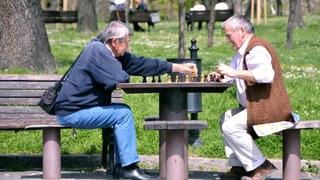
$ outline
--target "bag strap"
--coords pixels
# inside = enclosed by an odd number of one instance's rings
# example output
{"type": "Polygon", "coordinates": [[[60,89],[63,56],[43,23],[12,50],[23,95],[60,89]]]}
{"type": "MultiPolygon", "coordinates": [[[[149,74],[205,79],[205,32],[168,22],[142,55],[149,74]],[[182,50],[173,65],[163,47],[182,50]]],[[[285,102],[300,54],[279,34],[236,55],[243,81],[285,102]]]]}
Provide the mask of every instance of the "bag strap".
{"type": "Polygon", "coordinates": [[[76,59],[73,63],[61,78],[57,83],[58,84],[60,84],[65,80],[69,73],[72,68],[78,60],[81,55],[83,51],[84,50],[82,50],[76,59]]]}

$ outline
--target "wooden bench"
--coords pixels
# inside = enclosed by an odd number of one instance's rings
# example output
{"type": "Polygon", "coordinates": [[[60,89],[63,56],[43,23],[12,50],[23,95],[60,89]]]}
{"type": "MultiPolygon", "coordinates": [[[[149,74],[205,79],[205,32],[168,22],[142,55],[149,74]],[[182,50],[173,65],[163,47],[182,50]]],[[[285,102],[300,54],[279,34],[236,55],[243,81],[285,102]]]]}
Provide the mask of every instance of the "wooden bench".
{"type": "MultiPolygon", "coordinates": [[[[193,31],[193,25],[196,21],[197,22],[199,23],[198,30],[201,30],[201,24],[202,22],[206,22],[208,24],[210,16],[210,11],[208,10],[204,11],[190,11],[186,13],[185,18],[186,16],[187,30],[193,31]]],[[[215,21],[224,21],[233,15],[234,13],[233,9],[230,9],[226,10],[216,10],[215,13],[215,21]]]]}
{"type": "MultiPolygon", "coordinates": [[[[54,84],[61,77],[54,75],[0,75],[0,130],[12,130],[16,131],[23,130],[43,130],[43,179],[61,179],[61,172],[60,133],[60,128],[71,128],[69,127],[64,127],[58,124],[55,116],[47,115],[37,104],[41,96],[46,88],[54,84]]],[[[113,131],[110,127],[106,129],[102,129],[103,144],[102,151],[102,165],[107,169],[112,170],[114,163],[113,134],[113,131]]],[[[112,102],[122,102],[122,95],[121,91],[115,91],[112,95],[112,102]]]]}
{"type": "Polygon", "coordinates": [[[42,10],[45,23],[76,23],[78,22],[77,11],[58,11],[46,10],[42,10]]]}
{"type": "MultiPolygon", "coordinates": [[[[153,19],[152,16],[153,13],[159,13],[156,11],[129,11],[128,17],[128,21],[131,23],[140,23],[140,22],[144,23],[148,23],[148,31],[150,31],[150,26],[153,26],[155,22],[156,23],[160,21],[160,19],[153,19]]],[[[111,11],[110,17],[110,21],[118,20],[119,21],[125,22],[125,11],[121,10],[122,11],[111,11]]]]}

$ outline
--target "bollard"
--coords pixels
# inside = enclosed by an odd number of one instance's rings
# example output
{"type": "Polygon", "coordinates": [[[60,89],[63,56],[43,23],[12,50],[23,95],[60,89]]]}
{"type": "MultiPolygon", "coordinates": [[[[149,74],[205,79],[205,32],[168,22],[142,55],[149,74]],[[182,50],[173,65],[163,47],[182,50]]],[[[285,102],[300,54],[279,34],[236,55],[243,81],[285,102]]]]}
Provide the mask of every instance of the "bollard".
{"type": "MultiPolygon", "coordinates": [[[[189,111],[191,117],[189,118],[192,120],[198,120],[198,112],[202,112],[202,97],[201,93],[188,93],[188,113],[189,111]]],[[[197,53],[199,49],[196,44],[196,39],[192,39],[191,41],[191,45],[189,49],[190,53],[190,59],[196,63],[198,70],[198,77],[196,78],[196,82],[200,82],[201,80],[201,74],[202,70],[201,59],[198,59],[198,57],[197,53]]],[[[193,129],[195,130],[189,130],[189,134],[188,143],[194,147],[198,147],[202,145],[202,142],[199,136],[200,132],[200,130],[199,130],[193,129]]]]}

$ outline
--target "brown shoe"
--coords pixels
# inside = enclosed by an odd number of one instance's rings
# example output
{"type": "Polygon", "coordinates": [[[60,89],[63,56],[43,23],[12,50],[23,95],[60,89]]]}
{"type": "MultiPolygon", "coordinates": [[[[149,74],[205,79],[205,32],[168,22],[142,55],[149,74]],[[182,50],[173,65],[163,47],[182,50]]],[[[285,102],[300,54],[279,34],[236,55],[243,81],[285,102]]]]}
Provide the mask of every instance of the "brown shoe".
{"type": "Polygon", "coordinates": [[[238,166],[234,166],[227,172],[227,176],[241,176],[239,177],[249,175],[249,172],[245,172],[247,171],[243,168],[245,167],[238,166]]]}
{"type": "Polygon", "coordinates": [[[249,176],[244,176],[240,179],[243,180],[263,180],[277,169],[272,163],[267,160],[264,163],[254,170],[252,171],[251,172],[249,176]]]}

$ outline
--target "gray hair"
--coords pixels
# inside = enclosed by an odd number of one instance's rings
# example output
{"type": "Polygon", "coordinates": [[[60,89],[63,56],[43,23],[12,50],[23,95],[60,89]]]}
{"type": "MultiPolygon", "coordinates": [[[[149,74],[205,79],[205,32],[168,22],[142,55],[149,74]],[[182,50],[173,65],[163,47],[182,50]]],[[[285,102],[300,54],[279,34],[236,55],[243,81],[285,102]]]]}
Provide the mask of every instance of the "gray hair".
{"type": "Polygon", "coordinates": [[[254,31],[255,31],[253,26],[249,19],[248,20],[245,16],[241,15],[235,15],[237,16],[233,16],[229,18],[225,21],[222,24],[222,28],[224,29],[226,24],[229,23],[227,24],[231,23],[229,24],[234,28],[232,29],[243,28],[246,32],[250,33],[254,33],[254,31]]]}
{"type": "Polygon", "coordinates": [[[101,33],[97,36],[101,41],[106,43],[111,40],[114,39],[119,39],[119,41],[123,42],[125,38],[132,35],[131,31],[130,30],[126,24],[120,21],[113,21],[109,23],[101,33]]]}

